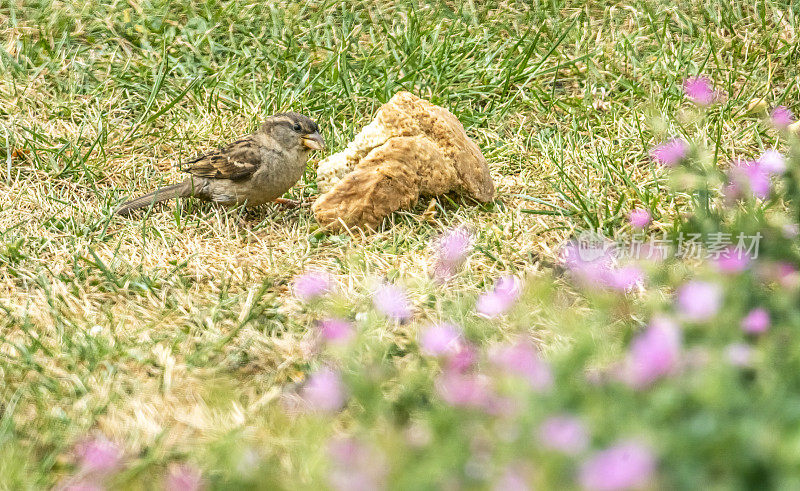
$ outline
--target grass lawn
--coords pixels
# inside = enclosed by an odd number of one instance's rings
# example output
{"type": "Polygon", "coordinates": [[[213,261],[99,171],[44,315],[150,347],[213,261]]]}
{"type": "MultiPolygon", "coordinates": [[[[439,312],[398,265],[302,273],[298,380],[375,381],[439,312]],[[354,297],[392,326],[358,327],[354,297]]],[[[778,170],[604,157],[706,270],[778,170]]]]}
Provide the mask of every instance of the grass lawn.
{"type": "MultiPolygon", "coordinates": [[[[116,484],[130,489],[157,487],[171,463],[189,461],[203,468],[212,487],[235,482],[242,441],[253,447],[271,488],[316,483],[319,461],[302,454],[293,442],[306,439],[280,411],[281,393],[302,382],[315,363],[311,328],[316,318],[290,292],[291,279],[310,268],[330,271],[345,296],[368,306],[368,288],[381,278],[401,282],[408,290],[415,309],[414,321],[372,334],[403,349],[416,342],[417,330],[445,309],[430,281],[432,243],[446,228],[465,223],[476,235],[476,248],[465,269],[448,287],[463,293],[450,302],[470,302],[501,274],[534,274],[553,261],[563,240],[579,230],[596,229],[610,236],[628,230],[627,213],[639,206],[652,212],[656,234],[688,210],[686,196],[667,190],[665,172],[649,160],[649,148],[670,136],[707,130],[709,147],[725,162],[762,151],[774,138],[750,124],[761,116],[746,112],[751,100],[763,97],[770,107],[800,100],[800,9],[793,2],[557,2],[370,2],[218,0],[206,3],[135,0],[105,2],[15,1],[0,3],[0,377],[0,489],[45,488],[61,482],[74,471],[73,447],[88,435],[101,435],[123,445],[128,464],[116,484]],[[389,218],[376,233],[326,234],[318,231],[310,208],[287,210],[272,206],[226,212],[198,201],[184,200],[127,220],[110,214],[123,199],[181,179],[176,163],[253,131],[267,114],[294,109],[316,119],[332,152],[342,150],[379,107],[399,90],[408,90],[452,111],[485,154],[498,190],[496,201],[482,207],[443,196],[434,201],[436,215],[422,219],[429,200],[389,218]],[[681,86],[687,76],[706,74],[728,96],[701,129],[690,116],[681,86]]],[[[530,328],[545,350],[566,340],[559,323],[544,315],[530,328]]],[[[316,152],[303,179],[286,196],[295,199],[317,196],[314,166],[323,156],[316,152]]],[[[582,310],[582,300],[568,296],[552,308],[582,310]]],[[[498,321],[497,339],[517,328],[498,321]]]]}

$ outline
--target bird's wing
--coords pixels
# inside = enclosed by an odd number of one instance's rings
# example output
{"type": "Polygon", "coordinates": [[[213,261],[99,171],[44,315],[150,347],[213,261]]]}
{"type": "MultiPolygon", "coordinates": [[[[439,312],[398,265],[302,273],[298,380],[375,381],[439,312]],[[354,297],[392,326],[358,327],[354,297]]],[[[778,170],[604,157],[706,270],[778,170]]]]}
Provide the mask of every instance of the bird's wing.
{"type": "Polygon", "coordinates": [[[260,164],[260,156],[258,146],[252,135],[240,139],[227,146],[182,163],[178,168],[197,177],[238,180],[247,178],[253,174],[260,164]]]}

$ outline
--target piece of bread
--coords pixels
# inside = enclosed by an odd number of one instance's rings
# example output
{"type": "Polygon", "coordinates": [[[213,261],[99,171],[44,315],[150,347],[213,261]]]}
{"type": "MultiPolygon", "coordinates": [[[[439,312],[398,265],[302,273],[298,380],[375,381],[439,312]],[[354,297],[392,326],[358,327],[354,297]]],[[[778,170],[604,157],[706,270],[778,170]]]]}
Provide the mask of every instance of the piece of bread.
{"type": "Polygon", "coordinates": [[[344,151],[330,156],[319,164],[317,184],[322,194],[312,207],[319,223],[333,229],[340,229],[342,225],[376,227],[382,219],[394,211],[412,206],[420,196],[432,196],[453,192],[467,195],[480,202],[490,202],[494,196],[494,184],[489,173],[486,161],[477,145],[468,137],[458,119],[447,110],[406,92],[400,92],[378,110],[375,119],[360,132],[344,151]]]}

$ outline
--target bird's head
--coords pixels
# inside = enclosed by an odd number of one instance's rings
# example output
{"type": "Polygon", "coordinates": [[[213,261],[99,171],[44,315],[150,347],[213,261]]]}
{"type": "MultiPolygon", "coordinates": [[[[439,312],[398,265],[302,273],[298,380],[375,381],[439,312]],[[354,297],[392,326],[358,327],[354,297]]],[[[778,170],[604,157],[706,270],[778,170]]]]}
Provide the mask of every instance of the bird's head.
{"type": "Polygon", "coordinates": [[[262,131],[271,137],[283,148],[287,150],[297,149],[308,152],[312,150],[324,150],[326,147],[323,137],[319,132],[319,127],[315,121],[301,114],[294,112],[274,114],[268,118],[262,127],[262,131]]]}

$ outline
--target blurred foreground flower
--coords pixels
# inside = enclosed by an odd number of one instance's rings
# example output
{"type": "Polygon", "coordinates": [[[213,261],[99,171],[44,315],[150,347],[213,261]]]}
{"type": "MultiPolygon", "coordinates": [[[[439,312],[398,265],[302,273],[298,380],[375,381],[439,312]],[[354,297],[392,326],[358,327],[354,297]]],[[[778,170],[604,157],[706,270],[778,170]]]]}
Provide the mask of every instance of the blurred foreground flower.
{"type": "Polygon", "coordinates": [[[794,122],[794,118],[793,114],[791,110],[785,106],[780,105],[774,108],[771,114],[771,122],[776,128],[784,130],[790,125],[794,122]]]}
{"type": "Polygon", "coordinates": [[[715,261],[717,269],[725,273],[738,273],[746,270],[749,266],[751,259],[749,255],[740,248],[729,246],[720,253],[718,258],[715,261]]]}
{"type": "Polygon", "coordinates": [[[299,276],[294,280],[293,289],[295,296],[302,301],[307,302],[321,296],[330,291],[332,284],[331,278],[327,273],[318,271],[309,271],[299,276]]]}
{"type": "Polygon", "coordinates": [[[621,267],[615,266],[615,251],[613,247],[593,244],[584,244],[580,242],[571,241],[563,248],[561,258],[565,266],[576,279],[585,286],[599,286],[623,292],[628,291],[643,280],[643,274],[640,268],[634,265],[628,265],[621,267]]]}
{"type": "Polygon", "coordinates": [[[441,323],[428,328],[421,334],[420,343],[423,352],[431,356],[439,356],[455,352],[458,349],[459,341],[461,334],[460,329],[453,325],[448,323],[441,323]]]}
{"type": "Polygon", "coordinates": [[[628,292],[643,281],[644,275],[641,269],[635,265],[628,265],[611,269],[606,280],[606,285],[615,290],[622,292],[628,292]]]}
{"type": "Polygon", "coordinates": [[[521,465],[511,465],[505,469],[498,480],[494,484],[492,488],[493,491],[528,491],[532,489],[527,483],[527,481],[521,465]]]}
{"type": "Polygon", "coordinates": [[[786,168],[786,162],[784,156],[779,152],[772,149],[768,149],[762,153],[758,161],[762,169],[769,174],[781,174],[785,172],[786,168]]]}
{"type": "Polygon", "coordinates": [[[354,338],[355,334],[353,327],[348,321],[336,318],[329,318],[321,321],[318,327],[323,338],[326,342],[334,344],[345,344],[354,338]]]}
{"type": "Polygon", "coordinates": [[[76,454],[79,458],[81,471],[85,473],[110,473],[117,470],[121,467],[123,453],[121,448],[116,444],[103,438],[96,438],[78,444],[76,448],[76,454]]]}
{"type": "Polygon", "coordinates": [[[770,180],[770,174],[760,162],[756,161],[746,161],[737,163],[731,166],[728,173],[729,183],[726,189],[726,197],[734,199],[739,199],[745,197],[745,189],[756,198],[765,199],[769,197],[771,189],[770,180]]]}
{"type": "Polygon", "coordinates": [[[743,343],[732,343],[725,348],[725,358],[732,366],[746,368],[751,366],[754,354],[754,349],[750,345],[743,343]]]}
{"type": "Polygon", "coordinates": [[[310,376],[302,391],[302,395],[305,402],[314,410],[325,412],[335,412],[342,408],[346,400],[345,392],[345,388],[339,374],[328,368],[322,368],[310,376]]]}
{"type": "Polygon", "coordinates": [[[471,344],[462,341],[458,343],[455,351],[448,356],[447,361],[447,369],[458,372],[464,372],[472,367],[478,357],[476,350],[471,344]]]}
{"type": "Polygon", "coordinates": [[[504,276],[497,281],[492,291],[483,294],[477,299],[476,308],[479,314],[489,318],[495,317],[508,311],[519,296],[521,292],[521,285],[519,279],[513,276],[504,276]]]}
{"type": "Polygon", "coordinates": [[[553,384],[553,376],[549,365],[540,358],[538,351],[530,340],[519,340],[512,344],[494,347],[491,351],[489,356],[493,364],[510,374],[524,378],[534,390],[543,391],[551,388],[553,384]]]}
{"type": "Polygon", "coordinates": [[[383,454],[377,449],[367,445],[352,437],[333,438],[328,444],[328,452],[331,462],[331,468],[328,474],[328,480],[332,488],[338,491],[368,491],[384,489],[387,471],[386,459],[383,454]]]}
{"type": "Polygon", "coordinates": [[[469,373],[462,373],[452,370],[444,370],[437,378],[435,386],[438,394],[445,402],[453,406],[485,409],[489,408],[494,396],[491,386],[489,378],[484,375],[469,373]]]}
{"type": "Polygon", "coordinates": [[[428,327],[420,333],[420,347],[422,352],[429,356],[440,357],[444,358],[446,369],[455,373],[462,373],[471,368],[478,356],[475,349],[463,337],[463,333],[460,327],[450,323],[441,323],[428,327]]]}
{"type": "Polygon", "coordinates": [[[580,483],[583,488],[589,490],[607,491],[628,489],[645,485],[650,479],[655,470],[656,462],[651,450],[645,445],[632,441],[623,441],[607,449],[597,453],[582,465],[580,471],[580,483]]]}
{"type": "Polygon", "coordinates": [[[107,488],[103,485],[105,480],[118,471],[122,469],[123,450],[116,444],[102,437],[97,437],[82,441],[75,446],[74,453],[78,460],[78,472],[55,487],[55,491],[102,491],[107,488]]]}
{"type": "Polygon", "coordinates": [[[411,306],[405,291],[396,285],[388,284],[382,284],[376,290],[373,295],[373,304],[378,311],[384,315],[402,322],[411,317],[411,306]]]}
{"type": "Polygon", "coordinates": [[[558,451],[568,455],[576,455],[580,453],[588,447],[589,439],[585,427],[578,417],[567,415],[559,415],[550,417],[543,422],[539,428],[538,433],[538,439],[544,447],[558,451]]]}
{"type": "Polygon", "coordinates": [[[648,328],[633,340],[625,365],[625,379],[633,388],[645,388],[660,378],[674,372],[678,365],[681,347],[681,334],[677,325],[672,321],[663,317],[656,317],[651,322],[648,328]]]}
{"type": "Polygon", "coordinates": [[[692,321],[700,322],[708,320],[716,315],[720,307],[722,296],[721,288],[716,284],[698,280],[694,280],[685,284],[678,290],[676,301],[678,312],[686,319],[692,321]]]}
{"type": "Polygon", "coordinates": [[[715,102],[718,98],[718,94],[713,89],[711,81],[707,77],[699,76],[686,79],[683,85],[683,89],[687,97],[696,104],[703,107],[708,106],[715,102]]]}
{"type": "Polygon", "coordinates": [[[76,482],[57,487],[56,486],[56,491],[106,491],[106,487],[96,483],[92,482],[76,482]]]}
{"type": "Polygon", "coordinates": [[[199,491],[202,487],[202,475],[199,469],[189,464],[172,465],[166,479],[165,488],[168,491],[199,491]]]}
{"type": "Polygon", "coordinates": [[[462,265],[467,258],[472,249],[472,234],[466,229],[462,227],[456,227],[448,232],[440,238],[437,244],[437,250],[434,268],[434,276],[439,280],[443,281],[448,279],[454,275],[462,265]]]}
{"type": "Polygon", "coordinates": [[[649,225],[652,219],[650,213],[644,209],[638,208],[631,211],[629,215],[629,221],[631,225],[635,228],[643,229],[649,225]]]}
{"type": "Polygon", "coordinates": [[[689,147],[688,143],[684,140],[680,138],[675,138],[654,147],[650,152],[651,157],[654,161],[667,167],[674,167],[680,163],[687,155],[689,147]]]}
{"type": "Polygon", "coordinates": [[[774,281],[782,287],[791,290],[798,288],[800,285],[800,272],[794,264],[786,261],[777,261],[779,262],[762,264],[760,274],[768,281],[774,281]]]}
{"type": "Polygon", "coordinates": [[[765,308],[755,308],[748,313],[741,321],[741,326],[744,332],[751,334],[759,334],[767,331],[771,324],[769,314],[765,308]]]}

